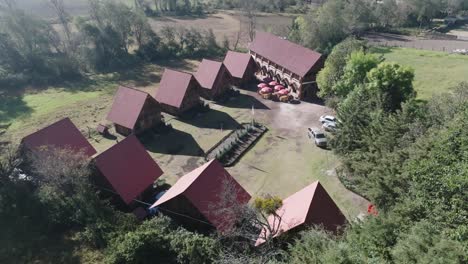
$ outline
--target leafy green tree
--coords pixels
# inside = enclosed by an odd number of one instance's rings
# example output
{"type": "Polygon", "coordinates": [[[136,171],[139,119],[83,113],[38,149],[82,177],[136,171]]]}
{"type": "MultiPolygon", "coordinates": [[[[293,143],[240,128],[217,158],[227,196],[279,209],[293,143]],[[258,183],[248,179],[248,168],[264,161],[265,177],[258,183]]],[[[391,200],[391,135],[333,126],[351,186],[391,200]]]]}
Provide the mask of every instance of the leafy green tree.
{"type": "Polygon", "coordinates": [[[420,26],[426,25],[430,23],[442,9],[443,5],[442,6],[442,1],[438,0],[409,0],[409,4],[411,8],[411,13],[416,19],[420,26]]]}
{"type": "Polygon", "coordinates": [[[325,66],[319,73],[317,77],[317,81],[319,89],[318,96],[324,99],[335,96],[334,87],[341,78],[344,73],[344,70],[348,56],[353,52],[361,50],[365,48],[364,43],[354,38],[350,37],[335,46],[325,62],[325,66]]]}
{"type": "Polygon", "coordinates": [[[312,49],[315,49],[321,52],[328,53],[332,50],[333,46],[347,37],[349,33],[347,30],[345,18],[343,16],[344,6],[344,2],[340,0],[332,0],[327,2],[315,11],[311,11],[295,21],[292,32],[290,34],[290,39],[312,49]]]}
{"type": "Polygon", "coordinates": [[[466,256],[464,256],[463,244],[458,241],[453,240],[442,235],[440,231],[432,224],[426,221],[415,223],[407,233],[403,233],[401,237],[393,249],[392,254],[395,262],[402,263],[463,263],[464,259],[466,260],[466,256]]]}
{"type": "Polygon", "coordinates": [[[7,9],[2,11],[2,23],[0,27],[0,74],[1,82],[8,86],[13,86],[19,82],[30,83],[32,82],[41,84],[54,82],[60,79],[71,79],[79,76],[79,72],[76,65],[66,54],[58,33],[51,27],[47,21],[28,14],[12,5],[7,9]]]}
{"type": "Polygon", "coordinates": [[[412,84],[414,77],[414,72],[411,68],[392,63],[381,63],[376,68],[369,71],[367,75],[367,79],[369,89],[377,91],[380,95],[381,108],[385,111],[394,111],[401,108],[401,104],[411,98],[415,98],[415,92],[412,84]]]}
{"type": "Polygon", "coordinates": [[[364,51],[356,51],[351,53],[347,59],[346,64],[343,70],[343,74],[340,79],[333,88],[334,94],[340,98],[344,98],[356,87],[360,85],[364,84],[368,82],[367,77],[367,73],[369,72],[379,64],[380,59],[373,54],[369,53],[364,53],[364,51]]]}
{"type": "Polygon", "coordinates": [[[77,153],[67,148],[63,149],[56,148],[49,146],[44,146],[40,152],[29,153],[28,161],[30,170],[28,170],[35,184],[35,194],[45,209],[45,211],[51,231],[65,230],[73,228],[83,232],[79,236],[86,242],[97,247],[104,247],[114,230],[123,230],[134,225],[134,217],[125,215],[116,211],[105,202],[100,199],[96,190],[89,180],[91,174],[91,170],[88,158],[81,153],[77,153]]]}
{"type": "Polygon", "coordinates": [[[81,46],[84,61],[91,61],[95,69],[100,71],[125,66],[134,61],[129,52],[131,47],[139,48],[157,39],[152,31],[144,14],[139,10],[134,10],[125,4],[118,2],[106,0],[107,1],[90,0],[90,14],[91,20],[79,20],[77,24],[79,29],[85,40],[81,46]]]}
{"type": "Polygon", "coordinates": [[[121,234],[113,239],[107,251],[107,255],[106,259],[108,263],[153,263],[156,261],[164,263],[210,263],[217,258],[217,242],[212,238],[188,231],[176,226],[167,217],[156,217],[141,224],[136,230],[121,234]]]}

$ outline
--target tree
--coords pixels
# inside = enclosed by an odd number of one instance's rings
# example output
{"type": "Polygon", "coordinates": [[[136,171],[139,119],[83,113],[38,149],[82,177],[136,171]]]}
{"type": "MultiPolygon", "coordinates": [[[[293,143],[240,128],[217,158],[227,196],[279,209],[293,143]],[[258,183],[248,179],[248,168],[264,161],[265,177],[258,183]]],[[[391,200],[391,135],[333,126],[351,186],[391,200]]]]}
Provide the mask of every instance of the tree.
{"type": "Polygon", "coordinates": [[[43,206],[49,225],[50,231],[65,230],[73,228],[78,231],[78,237],[84,242],[96,247],[104,247],[115,232],[124,231],[134,225],[136,220],[133,215],[127,215],[114,210],[106,201],[101,200],[95,188],[89,179],[92,173],[88,157],[79,152],[66,148],[56,148],[52,146],[43,146],[40,151],[36,151],[28,154],[28,172],[35,186],[35,194],[43,206]]]}
{"type": "Polygon", "coordinates": [[[362,0],[353,0],[349,1],[337,0],[331,0],[326,2],[316,10],[312,10],[295,20],[290,35],[290,39],[312,49],[314,49],[327,54],[330,53],[334,46],[352,34],[358,35],[375,24],[374,17],[369,4],[362,0]]]}
{"type": "Polygon", "coordinates": [[[414,72],[411,68],[398,65],[394,63],[381,63],[375,68],[369,71],[367,75],[369,89],[377,91],[380,95],[380,100],[381,108],[385,111],[394,111],[401,108],[401,104],[411,98],[415,98],[415,92],[412,84],[414,77],[414,72]]]}
{"type": "Polygon", "coordinates": [[[381,27],[386,28],[397,26],[403,24],[407,17],[400,18],[400,8],[396,0],[385,0],[376,4],[375,9],[375,16],[377,21],[381,27]]]}
{"type": "Polygon", "coordinates": [[[319,89],[318,96],[324,99],[329,98],[335,96],[335,91],[334,93],[333,88],[336,84],[342,77],[346,63],[347,59],[352,52],[358,51],[364,49],[365,47],[363,42],[351,37],[342,42],[335,46],[325,62],[325,66],[319,73],[317,77],[317,81],[319,89]]]}
{"type": "MultiPolygon", "coordinates": [[[[3,22],[0,28],[0,63],[0,67],[5,76],[1,78],[9,79],[22,76],[24,82],[46,83],[56,81],[62,78],[71,78],[79,76],[78,70],[75,64],[69,60],[65,54],[58,34],[47,21],[27,14],[23,11],[18,9],[12,4],[7,6],[7,9],[3,11],[2,18],[3,22]]],[[[4,82],[11,86],[12,84],[6,81],[4,82]]]]}
{"type": "Polygon", "coordinates": [[[299,32],[293,30],[290,34],[290,38],[294,41],[299,43],[306,47],[320,51],[320,52],[329,53],[334,45],[345,39],[348,35],[346,23],[342,14],[344,6],[342,0],[332,0],[327,2],[315,11],[311,11],[294,22],[297,24],[292,27],[299,32]]]}
{"type": "Polygon", "coordinates": [[[365,54],[363,50],[357,51],[351,53],[347,59],[346,64],[343,70],[343,74],[340,79],[333,88],[333,93],[340,98],[344,98],[356,87],[367,82],[367,73],[377,66],[381,60],[373,54],[369,53],[365,54]]]}
{"type": "Polygon", "coordinates": [[[222,181],[222,190],[219,192],[217,202],[209,206],[210,210],[218,219],[222,219],[226,225],[218,234],[218,238],[221,248],[218,263],[242,263],[255,261],[259,263],[266,263],[281,254],[281,251],[273,241],[273,238],[280,232],[281,216],[277,214],[276,210],[282,205],[282,199],[268,195],[264,197],[257,197],[253,204],[238,203],[244,198],[238,196],[239,192],[238,188],[238,184],[229,177],[225,177],[222,181]],[[258,239],[263,240],[264,244],[260,247],[253,247],[258,239]]]}
{"type": "Polygon", "coordinates": [[[257,1],[244,0],[240,0],[239,3],[241,10],[242,10],[242,14],[247,22],[247,31],[249,38],[251,42],[254,40],[257,23],[257,18],[256,20],[257,15],[256,12],[258,12],[258,8],[257,1]]]}
{"type": "Polygon", "coordinates": [[[65,44],[64,44],[66,52],[69,54],[75,52],[75,46],[72,39],[72,33],[69,24],[70,17],[68,13],[66,12],[63,0],[49,0],[50,4],[56,13],[59,21],[65,34],[65,44]]]}
{"type": "Polygon", "coordinates": [[[146,50],[148,49],[148,44],[156,39],[145,16],[140,9],[134,10],[123,3],[108,0],[104,1],[90,0],[90,16],[92,19],[88,21],[82,20],[77,23],[80,31],[84,38],[81,48],[87,61],[91,61],[94,69],[99,70],[107,70],[118,67],[126,66],[135,61],[129,51],[131,47],[137,49],[143,45],[146,50]]]}
{"type": "Polygon", "coordinates": [[[442,10],[442,1],[438,0],[410,0],[409,3],[411,8],[411,12],[415,17],[420,27],[421,27],[430,23],[435,16],[442,10]]]}
{"type": "Polygon", "coordinates": [[[168,217],[157,217],[150,220],[145,221],[133,231],[120,234],[112,240],[107,252],[106,260],[110,263],[152,263],[156,260],[163,263],[212,263],[217,257],[217,242],[212,238],[195,233],[190,232],[173,224],[168,217]]]}
{"type": "Polygon", "coordinates": [[[443,236],[432,224],[426,221],[421,221],[412,226],[409,232],[402,234],[402,238],[398,241],[393,250],[392,254],[396,262],[403,263],[462,263],[464,258],[467,258],[463,254],[463,245],[459,242],[443,236]]]}

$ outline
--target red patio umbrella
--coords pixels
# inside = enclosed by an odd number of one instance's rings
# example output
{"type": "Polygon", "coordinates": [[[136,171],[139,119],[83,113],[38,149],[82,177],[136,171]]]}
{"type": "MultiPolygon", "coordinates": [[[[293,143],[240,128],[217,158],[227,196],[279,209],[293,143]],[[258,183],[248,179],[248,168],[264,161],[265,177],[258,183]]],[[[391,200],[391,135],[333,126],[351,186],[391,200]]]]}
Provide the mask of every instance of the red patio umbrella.
{"type": "Polygon", "coordinates": [[[278,85],[278,82],[274,81],[272,81],[268,84],[271,86],[275,86],[278,85]]]}
{"type": "Polygon", "coordinates": [[[274,85],[274,90],[277,91],[279,91],[284,89],[286,88],[282,85],[276,85],[275,87],[274,85]]]}
{"type": "Polygon", "coordinates": [[[278,92],[279,93],[282,95],[286,95],[290,93],[289,92],[287,89],[283,89],[278,92]]]}
{"type": "Polygon", "coordinates": [[[265,87],[260,90],[262,93],[271,93],[272,92],[272,88],[268,87],[265,87]]]}
{"type": "Polygon", "coordinates": [[[261,83],[256,86],[259,88],[263,88],[269,86],[265,83],[261,83]]]}

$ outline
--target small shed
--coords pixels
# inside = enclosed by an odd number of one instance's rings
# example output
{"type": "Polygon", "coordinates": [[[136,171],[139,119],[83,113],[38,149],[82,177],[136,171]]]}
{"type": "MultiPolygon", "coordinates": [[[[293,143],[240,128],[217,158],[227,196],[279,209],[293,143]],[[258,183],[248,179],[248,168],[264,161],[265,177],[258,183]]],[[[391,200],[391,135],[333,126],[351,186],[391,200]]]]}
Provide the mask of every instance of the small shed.
{"type": "Polygon", "coordinates": [[[103,193],[115,198],[112,200],[118,205],[131,208],[136,207],[135,199],[139,200],[143,200],[152,195],[152,189],[153,183],[164,173],[158,165],[147,152],[135,135],[131,135],[95,157],[94,162],[95,170],[93,175],[93,179],[97,186],[103,189],[103,193]]]}
{"type": "Polygon", "coordinates": [[[194,75],[196,79],[200,84],[202,89],[200,94],[203,98],[211,100],[215,100],[219,98],[227,92],[232,84],[232,77],[225,65],[221,62],[203,59],[199,66],[197,71],[194,75]]]}
{"type": "Polygon", "coordinates": [[[77,127],[76,127],[68,117],[58,121],[23,138],[21,142],[22,150],[36,152],[45,150],[49,147],[65,149],[66,148],[77,153],[82,153],[89,158],[97,152],[94,148],[82,134],[77,127]]]}
{"type": "Polygon", "coordinates": [[[189,73],[167,69],[165,69],[164,73],[163,73],[159,88],[155,95],[156,100],[159,102],[163,111],[174,115],[178,115],[200,105],[200,93],[201,89],[200,85],[193,75],[189,73]]]}
{"type": "Polygon", "coordinates": [[[138,135],[161,124],[162,120],[161,109],[159,103],[151,96],[147,93],[134,88],[120,87],[119,88],[114,98],[114,101],[110,111],[107,116],[107,120],[115,124],[116,133],[117,132],[125,136],[132,134],[138,135]]]}
{"type": "Polygon", "coordinates": [[[204,230],[216,229],[219,231],[226,231],[230,229],[237,219],[235,212],[235,207],[246,204],[251,198],[249,194],[224,168],[217,160],[212,160],[192,171],[181,178],[161,197],[150,208],[157,207],[161,212],[170,216],[189,227],[204,230]]]}
{"type": "Polygon", "coordinates": [[[258,67],[253,58],[249,53],[243,53],[231,51],[228,51],[223,62],[226,67],[232,76],[234,84],[240,86],[245,85],[255,80],[255,73],[258,67]]]}
{"type": "MultiPolygon", "coordinates": [[[[281,218],[277,233],[272,236],[276,237],[286,232],[290,233],[295,233],[304,229],[305,227],[315,225],[321,225],[327,230],[336,233],[340,227],[347,223],[345,217],[333,200],[319,182],[317,181],[297,192],[283,200],[283,205],[275,212],[281,218]]],[[[268,236],[268,230],[264,229],[260,233],[255,245],[258,246],[265,242],[264,238],[268,236]]],[[[268,219],[270,226],[274,227],[275,219],[278,224],[278,217],[270,216],[268,219]]]]}

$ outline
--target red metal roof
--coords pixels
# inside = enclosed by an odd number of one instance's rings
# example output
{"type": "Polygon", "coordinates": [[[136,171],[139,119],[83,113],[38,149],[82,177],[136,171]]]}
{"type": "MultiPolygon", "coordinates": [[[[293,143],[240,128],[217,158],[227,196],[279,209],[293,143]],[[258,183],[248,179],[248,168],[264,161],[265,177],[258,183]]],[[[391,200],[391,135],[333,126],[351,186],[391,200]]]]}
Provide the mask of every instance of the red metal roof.
{"type": "Polygon", "coordinates": [[[197,71],[194,75],[196,79],[204,89],[212,89],[214,84],[223,64],[222,62],[215,61],[204,59],[203,59],[199,66],[197,71]]]}
{"type": "MultiPolygon", "coordinates": [[[[279,231],[274,237],[302,225],[310,225],[314,224],[319,225],[323,225],[327,230],[334,231],[340,226],[346,223],[346,219],[332,199],[318,181],[313,183],[283,200],[283,204],[276,212],[281,218],[281,222],[279,227],[279,231]]],[[[264,242],[263,238],[268,230],[264,229],[256,242],[256,247],[264,242]]],[[[275,218],[274,216],[270,216],[268,220],[271,226],[273,227],[275,218]]],[[[276,217],[276,224],[278,220],[276,217]]]]}
{"type": "Polygon", "coordinates": [[[90,157],[96,153],[96,151],[69,118],[65,118],[23,138],[22,142],[26,148],[32,151],[42,146],[52,146],[56,148],[69,148],[75,152],[82,151],[86,156],[90,157]]]}
{"type": "Polygon", "coordinates": [[[151,96],[145,92],[136,89],[124,87],[120,87],[115,95],[113,104],[109,113],[107,117],[107,120],[127,128],[133,129],[137,121],[141,111],[147,98],[151,96]]]}
{"type": "Polygon", "coordinates": [[[231,51],[228,51],[226,55],[223,63],[224,63],[226,67],[233,77],[239,78],[243,78],[244,76],[250,61],[254,59],[252,57],[250,54],[231,51]]]}
{"type": "Polygon", "coordinates": [[[254,41],[250,44],[249,49],[254,52],[283,67],[296,74],[303,77],[309,72],[320,59],[322,55],[319,53],[301,46],[299,45],[269,33],[263,32],[257,32],[254,41]]]}
{"type": "Polygon", "coordinates": [[[156,93],[155,97],[158,102],[178,108],[180,107],[186,94],[193,76],[192,74],[173,70],[169,69],[165,69],[161,79],[160,86],[156,93]]]}
{"type": "Polygon", "coordinates": [[[95,162],[96,166],[102,174],[112,186],[115,192],[117,192],[125,203],[129,204],[158,178],[164,173],[156,162],[151,157],[147,152],[144,147],[134,135],[131,135],[102,153],[95,157],[95,162]]]}
{"type": "Polygon", "coordinates": [[[217,160],[211,160],[200,167],[185,175],[176,182],[152,207],[161,205],[168,201],[177,197],[183,195],[204,215],[207,220],[219,230],[227,230],[233,223],[234,219],[226,219],[221,214],[214,212],[217,203],[221,203],[221,193],[225,189],[223,185],[227,180],[234,185],[233,189],[238,193],[234,196],[238,205],[245,204],[250,200],[250,196],[246,190],[231,176],[217,160]]]}

